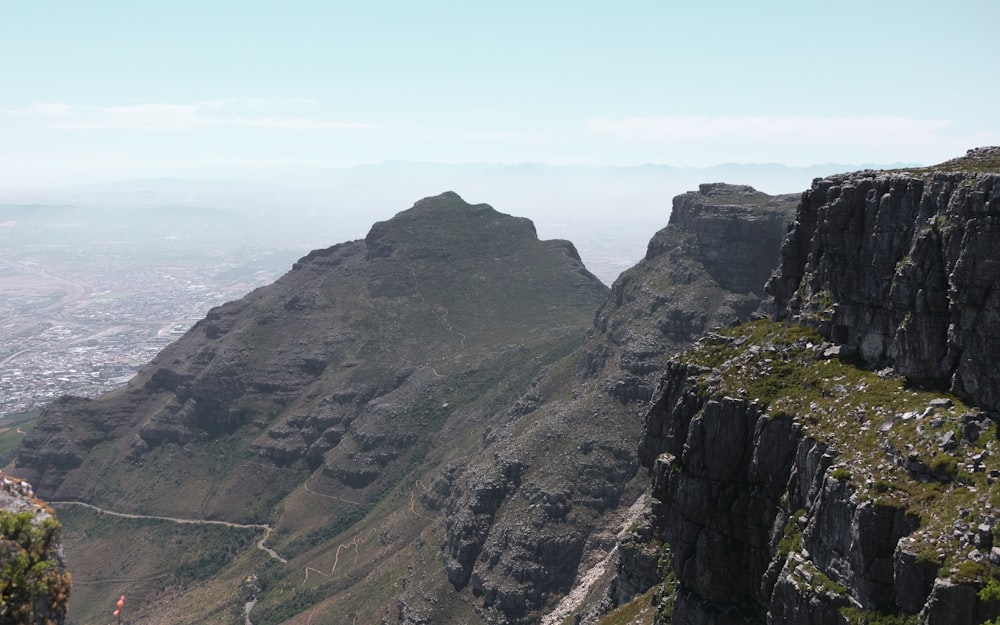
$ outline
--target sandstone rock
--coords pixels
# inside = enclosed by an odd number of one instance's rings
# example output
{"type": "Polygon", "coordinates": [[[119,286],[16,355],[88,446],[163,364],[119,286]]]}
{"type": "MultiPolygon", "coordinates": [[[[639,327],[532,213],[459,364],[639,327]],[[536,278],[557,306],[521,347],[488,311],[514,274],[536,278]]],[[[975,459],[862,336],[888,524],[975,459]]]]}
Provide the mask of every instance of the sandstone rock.
{"type": "Polygon", "coordinates": [[[1000,224],[992,216],[1000,212],[1000,174],[962,171],[970,162],[958,162],[911,173],[865,171],[818,179],[805,194],[782,252],[782,262],[766,289],[774,298],[778,315],[810,318],[836,343],[852,346],[873,366],[890,364],[903,375],[917,379],[948,379],[952,391],[990,409],[1000,408],[1000,382],[992,373],[1000,364],[1000,345],[988,329],[1000,325],[1000,297],[992,287],[1000,278],[1000,264],[993,260],[994,243],[1000,236],[1000,224]]]}
{"type": "MultiPolygon", "coordinates": [[[[872,489],[887,492],[892,486],[856,475],[863,468],[835,462],[839,450],[807,433],[811,415],[761,417],[762,407],[715,390],[735,368],[713,374],[676,363],[668,364],[646,419],[639,449],[640,462],[650,471],[657,531],[669,543],[673,569],[680,587],[673,623],[844,623],[842,609],[914,616],[927,623],[979,623],[996,616],[999,607],[979,600],[976,584],[949,581],[938,565],[948,557],[972,571],[987,561],[995,522],[966,510],[954,529],[958,554],[926,553],[927,545],[941,544],[924,535],[920,553],[911,537],[922,533],[916,513],[890,498],[871,497],[872,489]]],[[[884,379],[900,374],[919,382],[948,383],[952,392],[989,411],[1000,407],[1000,383],[997,378],[1000,328],[1000,301],[993,286],[1000,276],[994,241],[1000,239],[1000,174],[986,171],[1000,168],[1000,148],[975,152],[934,169],[905,172],[860,172],[816,180],[803,198],[782,250],[781,264],[766,286],[779,318],[819,329],[826,341],[811,344],[818,358],[858,356],[884,379]]],[[[851,406],[854,390],[843,384],[823,390],[833,405],[845,403],[843,415],[828,407],[834,428],[852,427],[856,419],[863,432],[878,424],[878,435],[888,437],[898,428],[909,428],[926,444],[918,454],[913,443],[882,449],[886,461],[905,468],[914,480],[971,484],[961,472],[983,471],[982,431],[991,425],[977,412],[958,418],[951,399],[942,397],[893,417],[870,405],[851,406]]],[[[776,352],[772,344],[741,346],[755,357],[776,352]]],[[[709,336],[709,344],[732,345],[732,339],[709,336]]]]}

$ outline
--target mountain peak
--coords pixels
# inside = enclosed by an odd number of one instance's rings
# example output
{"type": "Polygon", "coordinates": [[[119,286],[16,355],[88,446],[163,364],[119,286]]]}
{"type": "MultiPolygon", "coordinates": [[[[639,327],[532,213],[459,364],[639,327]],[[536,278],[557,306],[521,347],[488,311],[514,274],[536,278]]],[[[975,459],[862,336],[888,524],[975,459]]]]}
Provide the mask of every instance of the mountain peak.
{"type": "Polygon", "coordinates": [[[440,259],[449,258],[453,259],[491,255],[498,258],[506,258],[516,253],[518,247],[535,243],[538,239],[534,225],[529,219],[510,216],[497,211],[487,204],[469,204],[454,192],[448,191],[438,195],[421,199],[410,208],[397,214],[391,219],[375,223],[365,238],[368,259],[382,258],[397,253],[403,258],[410,257],[427,258],[429,253],[440,259]]]}

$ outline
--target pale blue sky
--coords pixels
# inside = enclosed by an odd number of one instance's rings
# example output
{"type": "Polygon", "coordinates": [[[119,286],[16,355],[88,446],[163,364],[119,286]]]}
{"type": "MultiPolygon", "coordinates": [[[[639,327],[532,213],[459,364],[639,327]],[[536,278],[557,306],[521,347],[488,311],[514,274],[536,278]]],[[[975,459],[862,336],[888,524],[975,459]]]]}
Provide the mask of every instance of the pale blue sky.
{"type": "Polygon", "coordinates": [[[394,160],[408,161],[628,165],[647,163],[698,166],[727,162],[842,163],[940,162],[976,145],[1000,144],[1000,4],[997,0],[905,1],[742,1],[496,2],[281,2],[4,0],[0,2],[0,187],[98,182],[139,177],[338,166],[394,160]]]}

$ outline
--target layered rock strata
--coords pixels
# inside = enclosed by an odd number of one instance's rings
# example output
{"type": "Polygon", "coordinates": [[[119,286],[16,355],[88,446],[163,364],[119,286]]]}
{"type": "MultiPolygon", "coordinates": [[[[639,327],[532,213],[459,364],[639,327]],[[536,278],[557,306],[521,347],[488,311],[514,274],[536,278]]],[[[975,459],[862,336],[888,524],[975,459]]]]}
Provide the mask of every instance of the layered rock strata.
{"type": "Polygon", "coordinates": [[[945,380],[953,392],[992,410],[1000,409],[1000,306],[1000,262],[995,251],[1000,236],[1000,147],[972,149],[967,156],[926,170],[864,171],[818,179],[804,196],[782,251],[782,261],[766,290],[774,297],[778,318],[795,317],[815,323],[828,338],[856,352],[871,366],[892,366],[901,374],[916,380],[945,380]]]}
{"type": "Polygon", "coordinates": [[[761,322],[707,337],[669,366],[645,423],[639,458],[652,476],[656,518],[650,533],[666,543],[677,588],[669,613],[661,613],[659,621],[690,624],[916,622],[934,625],[977,625],[1000,614],[1000,551],[992,543],[1000,516],[994,416],[1000,394],[996,379],[1000,302],[994,293],[1000,266],[995,245],[1000,202],[1000,148],[984,148],[930,169],[886,172],[866,171],[818,179],[804,195],[782,250],[782,262],[766,287],[781,323],[761,322]],[[949,389],[950,396],[919,389],[949,389]]]}
{"type": "MultiPolygon", "coordinates": [[[[435,482],[438,504],[449,513],[442,553],[447,577],[455,589],[469,588],[483,601],[479,613],[488,621],[497,610],[506,623],[531,623],[556,599],[577,587],[617,543],[604,531],[637,495],[635,446],[643,412],[670,357],[704,332],[748,320],[763,298],[763,284],[774,264],[798,196],[770,196],[743,185],[709,184],[675,198],[669,224],[652,238],[645,259],[617,279],[606,302],[597,312],[592,332],[578,352],[545,374],[485,434],[477,461],[449,467],[435,482]]],[[[609,590],[609,606],[654,584],[645,547],[622,545],[617,552],[633,562],[645,562],[646,572],[623,575],[609,590]]],[[[426,619],[433,609],[415,607],[426,600],[413,591],[404,601],[409,611],[426,619]]]]}

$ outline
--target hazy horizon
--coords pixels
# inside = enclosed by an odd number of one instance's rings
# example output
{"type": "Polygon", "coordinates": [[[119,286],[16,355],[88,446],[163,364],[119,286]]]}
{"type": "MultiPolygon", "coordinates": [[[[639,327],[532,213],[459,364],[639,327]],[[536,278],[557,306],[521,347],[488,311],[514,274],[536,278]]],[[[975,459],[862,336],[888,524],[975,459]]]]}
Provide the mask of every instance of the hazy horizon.
{"type": "Polygon", "coordinates": [[[241,172],[250,177],[388,162],[636,166],[647,163],[700,168],[719,163],[938,163],[980,145],[1000,144],[1000,120],[994,112],[1000,86],[984,77],[1000,62],[1000,46],[993,30],[1000,16],[1000,4],[987,0],[957,0],[942,14],[939,3],[847,0],[832,6],[781,0],[760,6],[723,0],[686,6],[642,0],[613,7],[589,2],[474,4],[437,0],[419,4],[256,1],[235,6],[182,0],[167,4],[108,2],[84,4],[44,0],[7,5],[0,31],[0,74],[5,78],[0,104],[0,190],[45,188],[143,178],[189,178],[241,172]]]}
{"type": "MultiPolygon", "coordinates": [[[[323,170],[297,170],[241,179],[232,174],[215,178],[151,178],[20,191],[0,189],[0,222],[8,221],[7,238],[19,236],[15,218],[4,217],[4,206],[70,207],[89,212],[93,223],[117,219],[116,212],[127,211],[133,227],[147,219],[151,236],[168,226],[171,234],[198,233],[208,222],[215,228],[228,220],[230,227],[218,229],[217,246],[282,244],[288,264],[308,251],[363,237],[374,222],[390,218],[422,198],[453,190],[470,203],[485,203],[504,213],[531,219],[541,239],[567,239],[577,247],[587,267],[608,284],[643,256],[650,237],[668,224],[673,197],[712,182],[746,184],[771,194],[803,192],[814,177],[840,172],[851,167],[831,164],[808,167],[727,164],[708,168],[656,166],[623,167],[469,164],[390,163],[323,170]],[[170,215],[174,221],[165,221],[156,215],[170,215]]],[[[98,239],[80,243],[99,249],[98,239]]]]}

